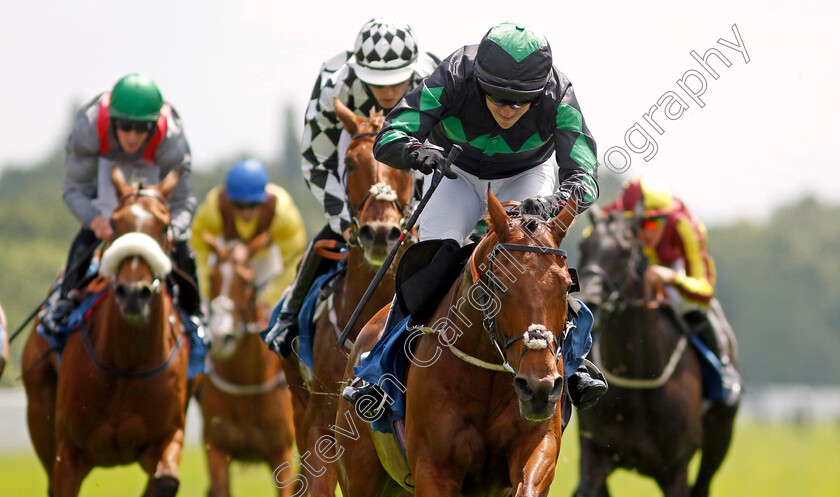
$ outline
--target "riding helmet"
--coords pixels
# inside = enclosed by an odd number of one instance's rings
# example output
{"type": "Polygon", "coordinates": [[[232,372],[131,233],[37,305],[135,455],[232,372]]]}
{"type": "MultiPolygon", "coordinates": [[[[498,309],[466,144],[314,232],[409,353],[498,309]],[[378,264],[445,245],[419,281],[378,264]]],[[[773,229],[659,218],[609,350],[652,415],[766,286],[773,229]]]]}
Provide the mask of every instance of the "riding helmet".
{"type": "Polygon", "coordinates": [[[267,196],[265,189],[268,182],[268,173],[266,168],[262,162],[254,159],[245,159],[236,162],[229,169],[225,182],[225,192],[229,199],[235,202],[245,202],[252,203],[261,202],[265,200],[267,196]]]}
{"type": "Polygon", "coordinates": [[[551,74],[552,68],[552,56],[551,49],[545,37],[529,27],[521,24],[506,22],[491,28],[482,39],[478,47],[475,62],[475,75],[481,87],[489,94],[504,100],[521,101],[533,99],[542,92],[551,74]]]}
{"type": "Polygon", "coordinates": [[[388,86],[401,84],[409,79],[413,75],[419,52],[412,30],[408,25],[379,18],[375,18],[364,24],[356,39],[352,55],[347,62],[361,80],[368,84],[378,86],[388,86]]]}
{"type": "Polygon", "coordinates": [[[111,92],[109,113],[111,118],[122,119],[131,121],[154,122],[158,120],[163,102],[161,94],[156,84],[146,75],[135,73],[121,78],[114,86],[111,92]]]}

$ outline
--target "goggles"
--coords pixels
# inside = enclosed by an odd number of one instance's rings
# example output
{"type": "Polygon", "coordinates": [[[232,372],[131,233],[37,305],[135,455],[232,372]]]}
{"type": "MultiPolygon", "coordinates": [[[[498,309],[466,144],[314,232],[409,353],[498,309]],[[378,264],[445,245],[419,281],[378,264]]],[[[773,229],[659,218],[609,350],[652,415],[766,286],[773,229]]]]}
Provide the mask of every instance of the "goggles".
{"type": "Polygon", "coordinates": [[[650,230],[656,229],[662,226],[665,220],[665,216],[659,216],[655,217],[647,218],[642,219],[639,223],[640,228],[650,230]]]}
{"type": "Polygon", "coordinates": [[[509,105],[513,109],[519,109],[531,103],[535,98],[528,98],[520,101],[516,101],[504,99],[497,97],[487,93],[486,97],[489,102],[497,107],[501,108],[509,105]]]}
{"type": "Polygon", "coordinates": [[[238,210],[243,210],[256,209],[263,203],[258,201],[231,201],[233,207],[238,210]]]}
{"type": "Polygon", "coordinates": [[[114,123],[116,128],[122,131],[126,132],[135,131],[138,133],[146,133],[151,131],[154,127],[155,123],[151,122],[136,121],[132,121],[123,119],[118,119],[114,121],[114,123]]]}

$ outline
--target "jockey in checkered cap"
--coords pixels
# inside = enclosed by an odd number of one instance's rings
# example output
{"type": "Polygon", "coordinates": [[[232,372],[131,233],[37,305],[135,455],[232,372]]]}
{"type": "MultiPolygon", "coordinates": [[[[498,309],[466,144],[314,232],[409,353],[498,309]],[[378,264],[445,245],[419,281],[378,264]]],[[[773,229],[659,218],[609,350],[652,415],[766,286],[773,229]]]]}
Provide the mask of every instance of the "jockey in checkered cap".
{"type": "Polygon", "coordinates": [[[337,96],[343,104],[359,116],[368,116],[373,107],[387,112],[397,104],[407,92],[416,87],[435,67],[440,60],[430,54],[421,52],[410,27],[402,23],[376,18],[365,23],[358,34],[352,51],[344,51],[323,62],[307,108],[301,145],[303,174],[309,188],[324,208],[328,223],[311,241],[290,292],[281,309],[277,325],[267,332],[265,339],[271,349],[286,358],[291,352],[293,339],[298,335],[297,316],[301,305],[314,279],[329,267],[313,249],[315,242],[326,239],[344,242],[343,234],[350,226],[350,217],[345,198],[345,186],[343,181],[344,155],[351,138],[335,115],[333,96],[337,96]]]}

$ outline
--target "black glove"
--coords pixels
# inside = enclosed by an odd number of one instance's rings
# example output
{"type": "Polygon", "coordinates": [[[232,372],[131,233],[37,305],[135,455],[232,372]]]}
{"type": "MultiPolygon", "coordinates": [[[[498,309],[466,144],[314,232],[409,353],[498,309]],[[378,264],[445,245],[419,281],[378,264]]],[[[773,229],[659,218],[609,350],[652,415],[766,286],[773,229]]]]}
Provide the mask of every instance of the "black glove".
{"type": "Polygon", "coordinates": [[[411,149],[408,153],[407,161],[412,169],[418,170],[425,174],[429,174],[438,169],[442,170],[443,174],[449,179],[453,179],[457,178],[457,174],[451,171],[450,167],[446,163],[446,159],[443,148],[432,144],[425,144],[411,149]]]}
{"type": "Polygon", "coordinates": [[[557,192],[549,196],[540,196],[526,199],[512,209],[511,212],[519,215],[528,214],[536,215],[546,220],[553,219],[562,209],[566,202],[566,196],[565,192],[557,192]]]}

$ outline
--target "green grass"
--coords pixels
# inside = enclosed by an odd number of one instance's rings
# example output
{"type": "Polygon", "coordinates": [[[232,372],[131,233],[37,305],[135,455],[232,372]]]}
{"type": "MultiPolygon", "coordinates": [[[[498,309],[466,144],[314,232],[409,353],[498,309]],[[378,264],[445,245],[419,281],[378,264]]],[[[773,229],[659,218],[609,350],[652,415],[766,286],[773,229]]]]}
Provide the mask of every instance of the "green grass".
{"type": "MultiPolygon", "coordinates": [[[[840,497],[840,423],[803,426],[751,422],[739,424],[731,451],[713,484],[713,497],[801,497],[840,497]]],[[[46,478],[33,452],[26,450],[16,453],[0,453],[0,494],[4,497],[43,497],[46,493],[46,478]]],[[[81,495],[85,497],[136,497],[144,487],[146,478],[137,465],[122,468],[94,470],[84,482],[81,495]]],[[[550,497],[569,497],[577,484],[578,456],[577,431],[574,421],[565,437],[550,497]]],[[[234,464],[232,472],[233,492],[238,497],[268,497],[277,495],[271,483],[271,472],[267,466],[234,464]]],[[[183,456],[180,468],[181,482],[179,496],[196,497],[207,495],[207,472],[204,457],[197,446],[189,446],[183,456]]],[[[628,471],[618,471],[607,480],[613,497],[661,496],[653,481],[628,471]]]]}

